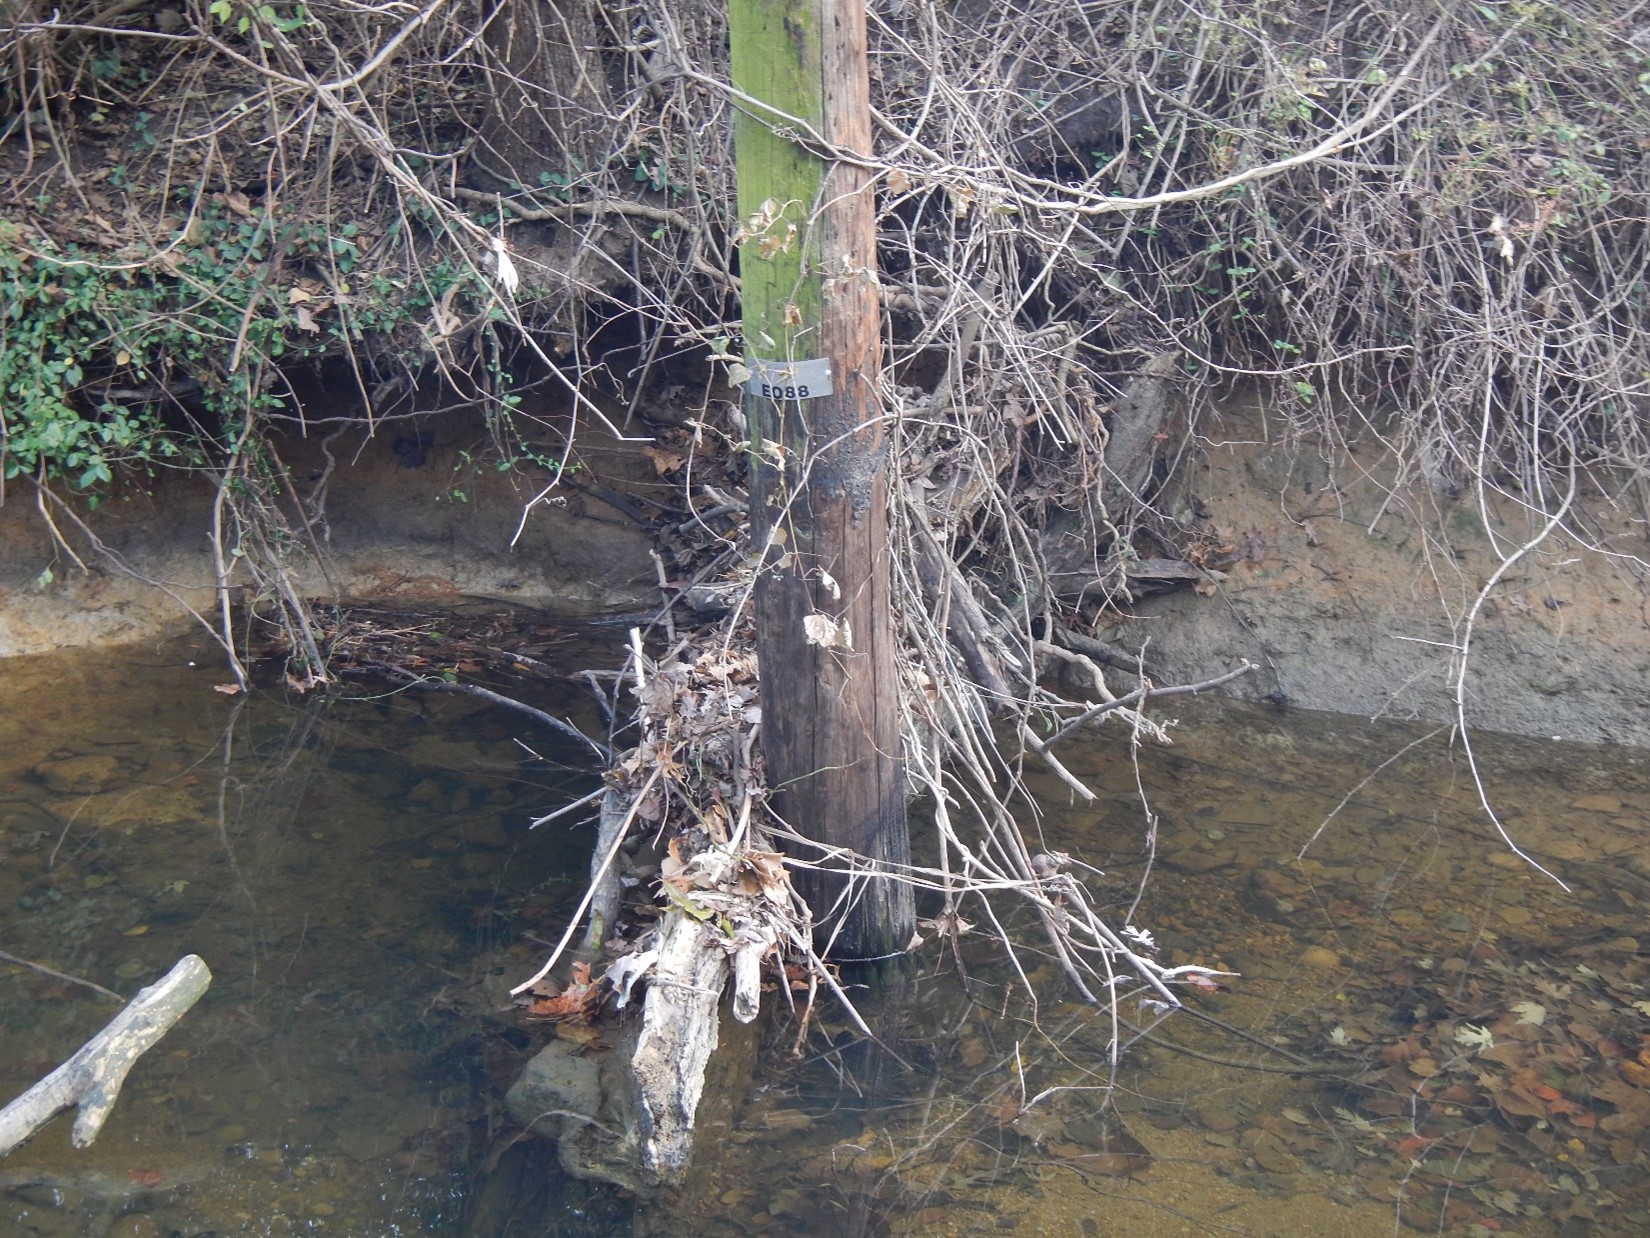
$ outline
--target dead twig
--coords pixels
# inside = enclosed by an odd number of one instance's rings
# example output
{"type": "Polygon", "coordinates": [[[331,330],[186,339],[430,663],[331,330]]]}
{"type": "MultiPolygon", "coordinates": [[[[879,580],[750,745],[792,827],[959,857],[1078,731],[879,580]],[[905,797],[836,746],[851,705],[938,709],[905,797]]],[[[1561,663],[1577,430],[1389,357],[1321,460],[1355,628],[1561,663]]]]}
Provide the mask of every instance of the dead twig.
{"type": "Polygon", "coordinates": [[[22,958],[4,951],[0,951],[0,960],[21,966],[58,980],[88,988],[115,1001],[123,1002],[127,1000],[120,994],[94,982],[58,971],[45,965],[22,958]]]}

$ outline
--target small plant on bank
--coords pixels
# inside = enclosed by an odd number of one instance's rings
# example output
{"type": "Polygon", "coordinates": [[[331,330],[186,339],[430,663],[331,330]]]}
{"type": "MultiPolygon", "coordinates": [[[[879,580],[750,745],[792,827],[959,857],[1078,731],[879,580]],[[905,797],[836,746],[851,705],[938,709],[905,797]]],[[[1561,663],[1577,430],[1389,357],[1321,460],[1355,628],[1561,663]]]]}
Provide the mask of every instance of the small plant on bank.
{"type": "Polygon", "coordinates": [[[0,224],[0,451],[5,478],[32,476],[87,491],[109,484],[120,467],[197,466],[236,437],[241,425],[287,408],[281,366],[313,361],[374,337],[379,347],[411,354],[410,327],[465,280],[452,263],[437,263],[411,288],[377,275],[364,295],[346,282],[360,255],[355,224],[346,224],[333,235],[315,221],[283,228],[274,216],[208,205],[180,233],[177,244],[142,262],[113,263],[75,247],[61,249],[11,223],[0,224]]]}

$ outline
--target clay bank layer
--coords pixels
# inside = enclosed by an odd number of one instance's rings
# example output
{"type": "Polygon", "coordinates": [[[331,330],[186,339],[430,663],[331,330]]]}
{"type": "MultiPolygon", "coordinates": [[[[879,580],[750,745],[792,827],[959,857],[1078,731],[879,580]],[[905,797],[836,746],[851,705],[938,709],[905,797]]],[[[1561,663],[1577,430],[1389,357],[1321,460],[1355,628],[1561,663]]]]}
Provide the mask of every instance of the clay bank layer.
{"type": "MultiPolygon", "coordinates": [[[[1095,634],[1146,656],[1161,683],[1210,679],[1247,657],[1261,668],[1231,690],[1285,706],[1444,722],[1455,718],[1460,648],[1470,651],[1463,691],[1469,723],[1487,730],[1650,747],[1650,595],[1646,587],[1647,520],[1637,498],[1614,495],[1609,476],[1591,477],[1563,521],[1508,569],[1502,561],[1535,538],[1548,520],[1518,498],[1455,489],[1444,476],[1396,476],[1383,453],[1271,438],[1264,419],[1246,410],[1199,425],[1200,450],[1160,504],[1188,516],[1195,508],[1237,555],[1212,594],[1183,589],[1143,599],[1130,617],[1104,619],[1095,634]]],[[[656,470],[630,446],[583,434],[579,469],[523,519],[523,510],[547,479],[474,464],[484,454],[485,432],[456,414],[421,422],[415,440],[389,433],[331,442],[331,473],[317,439],[290,444],[289,460],[301,482],[325,483],[324,516],[312,527],[327,551],[328,575],[311,569],[303,584],[314,595],[413,608],[471,603],[532,607],[567,616],[653,607],[660,601],[644,517],[656,470]]],[[[184,476],[126,489],[81,517],[111,554],[101,552],[61,513],[52,521],[85,569],[56,540],[29,493],[13,484],[0,511],[0,656],[155,639],[190,625],[184,603],[207,615],[214,608],[211,487],[184,476]]]]}
{"type": "MultiPolygon", "coordinates": [[[[1570,510],[1537,546],[1518,556],[1550,523],[1544,512],[1510,493],[1482,497],[1443,474],[1396,476],[1385,452],[1271,438],[1261,417],[1247,412],[1201,425],[1202,450],[1165,505],[1197,506],[1238,555],[1212,596],[1183,591],[1145,598],[1133,617],[1104,626],[1098,634],[1132,650],[1144,644],[1162,682],[1196,681],[1248,657],[1261,671],[1234,685],[1235,694],[1311,709],[1443,722],[1454,720],[1463,644],[1468,654],[1462,691],[1469,725],[1516,734],[1638,746],[1650,745],[1650,525],[1638,491],[1601,472],[1583,477],[1570,510]]],[[[1564,497],[1554,493],[1543,504],[1556,510],[1564,497]]]]}

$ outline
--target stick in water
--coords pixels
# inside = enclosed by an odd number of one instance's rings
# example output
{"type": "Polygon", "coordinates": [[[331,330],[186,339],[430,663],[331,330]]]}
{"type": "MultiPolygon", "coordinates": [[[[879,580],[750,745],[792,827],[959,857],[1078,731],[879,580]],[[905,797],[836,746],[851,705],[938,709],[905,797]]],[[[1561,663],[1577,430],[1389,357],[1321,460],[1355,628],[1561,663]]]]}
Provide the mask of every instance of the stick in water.
{"type": "Polygon", "coordinates": [[[163,979],[139,992],[116,1017],[61,1066],[0,1110],[0,1158],[6,1155],[62,1111],[73,1106],[79,1109],[71,1134],[73,1146],[84,1149],[93,1142],[107,1118],[133,1065],[203,995],[211,980],[210,970],[198,956],[190,955],[179,961],[163,979]]]}

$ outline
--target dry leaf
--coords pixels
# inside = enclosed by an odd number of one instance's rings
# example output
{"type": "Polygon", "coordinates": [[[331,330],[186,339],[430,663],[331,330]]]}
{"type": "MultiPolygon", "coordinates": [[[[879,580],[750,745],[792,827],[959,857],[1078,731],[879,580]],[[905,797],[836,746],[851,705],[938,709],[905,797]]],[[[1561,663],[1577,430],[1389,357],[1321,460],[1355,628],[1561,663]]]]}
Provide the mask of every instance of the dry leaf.
{"type": "Polygon", "coordinates": [[[1485,1027],[1465,1023],[1455,1030],[1453,1037],[1456,1042],[1468,1047],[1469,1050],[1475,1048],[1485,1050],[1493,1048],[1495,1043],[1493,1034],[1485,1027]]]}
{"type": "Polygon", "coordinates": [[[601,978],[592,981],[589,964],[580,962],[573,965],[570,982],[555,995],[535,998],[528,1007],[529,1014],[562,1022],[582,1024],[589,1023],[599,1010],[602,1001],[601,978]]]}
{"type": "Polygon", "coordinates": [[[641,451],[653,464],[658,475],[663,475],[682,467],[687,461],[687,455],[679,452],[666,451],[650,447],[643,447],[641,451]]]}
{"type": "Polygon", "coordinates": [[[796,225],[787,222],[782,231],[765,235],[758,245],[758,256],[764,260],[770,260],[778,254],[783,252],[788,253],[794,243],[797,232],[796,225]]]}
{"type": "Polygon", "coordinates": [[[1533,1001],[1525,1001],[1512,1004],[1510,1010],[1519,1016],[1518,1022],[1522,1024],[1532,1024],[1536,1026],[1544,1025],[1548,1013],[1545,1007],[1533,1001]]]}
{"type": "Polygon", "coordinates": [[[807,643],[827,648],[853,649],[851,627],[846,619],[839,621],[824,615],[815,613],[804,617],[803,622],[807,643]]]}
{"type": "Polygon", "coordinates": [[[239,684],[233,683],[214,684],[213,686],[215,691],[231,696],[239,694],[242,690],[239,684]]]}
{"type": "Polygon", "coordinates": [[[1019,1114],[1019,1106],[1015,1099],[1005,1094],[985,1106],[986,1112],[1000,1124],[1007,1124],[1013,1121],[1019,1114]]]}

